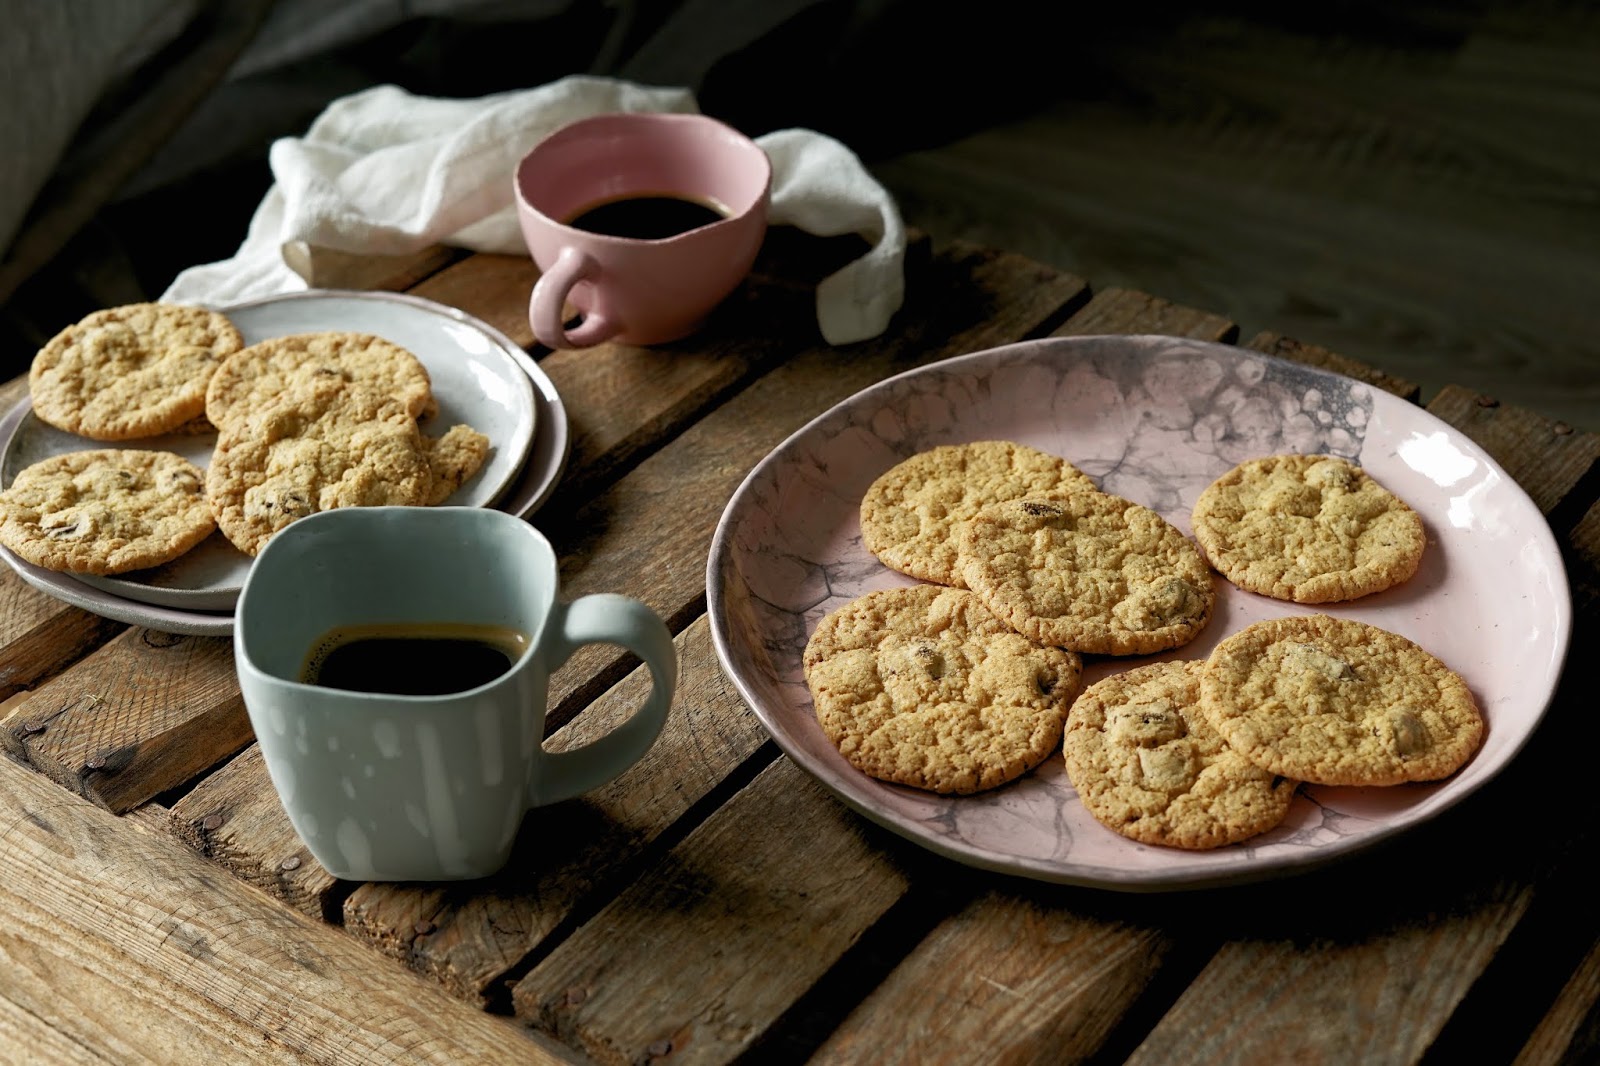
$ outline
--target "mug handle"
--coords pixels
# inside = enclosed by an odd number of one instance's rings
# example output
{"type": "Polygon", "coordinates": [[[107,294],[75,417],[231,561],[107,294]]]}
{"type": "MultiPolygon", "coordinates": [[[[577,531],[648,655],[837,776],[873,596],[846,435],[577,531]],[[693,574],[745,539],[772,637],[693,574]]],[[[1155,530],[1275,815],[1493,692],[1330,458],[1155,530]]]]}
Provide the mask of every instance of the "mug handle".
{"type": "Polygon", "coordinates": [[[531,806],[540,806],[575,796],[610,781],[646,754],[663,728],[677,679],[677,658],[670,633],[662,619],[641,601],[617,594],[600,593],[583,596],[564,607],[557,605],[560,616],[551,618],[550,669],[560,665],[583,644],[614,643],[636,654],[650,670],[653,688],[645,701],[626,721],[594,741],[565,752],[540,751],[540,773],[531,806]]]}
{"type": "Polygon", "coordinates": [[[529,306],[529,323],[538,342],[552,349],[582,348],[596,345],[619,333],[622,325],[597,312],[586,313],[582,324],[570,332],[565,329],[563,311],[572,289],[578,282],[596,277],[600,273],[598,261],[578,249],[569,246],[563,247],[551,269],[543,273],[532,289],[529,306]]]}

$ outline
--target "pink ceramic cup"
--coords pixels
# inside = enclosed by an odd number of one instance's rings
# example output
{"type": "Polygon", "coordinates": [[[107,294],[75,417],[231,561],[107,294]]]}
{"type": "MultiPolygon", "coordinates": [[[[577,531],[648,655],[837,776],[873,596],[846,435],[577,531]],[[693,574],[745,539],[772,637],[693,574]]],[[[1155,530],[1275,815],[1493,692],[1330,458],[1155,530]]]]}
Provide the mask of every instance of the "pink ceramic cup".
{"type": "Polygon", "coordinates": [[[518,212],[525,243],[542,273],[530,296],[529,320],[538,342],[552,348],[583,348],[611,340],[640,345],[663,343],[691,334],[749,272],[765,234],[772,168],[766,153],[749,138],[709,116],[672,113],[620,113],[596,116],[567,125],[536,145],[521,161],[514,176],[518,212]],[[568,223],[595,205],[631,197],[673,195],[712,205],[725,217],[672,236],[649,238],[609,235],[576,228],[568,223]],[[563,316],[566,303],[582,312],[582,323],[568,330],[563,316]]]}

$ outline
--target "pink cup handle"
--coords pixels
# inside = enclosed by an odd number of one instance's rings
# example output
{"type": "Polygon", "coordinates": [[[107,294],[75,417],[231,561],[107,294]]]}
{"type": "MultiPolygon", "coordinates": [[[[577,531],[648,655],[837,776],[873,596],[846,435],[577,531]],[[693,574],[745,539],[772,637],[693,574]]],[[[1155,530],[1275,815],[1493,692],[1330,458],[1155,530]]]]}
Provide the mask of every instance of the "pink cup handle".
{"type": "Polygon", "coordinates": [[[529,308],[529,321],[537,341],[547,347],[561,349],[580,348],[596,345],[620,332],[620,325],[598,313],[588,313],[580,326],[569,332],[564,328],[563,310],[571,290],[578,282],[596,276],[599,271],[598,262],[574,247],[564,247],[550,270],[542,274],[532,290],[529,308]]]}

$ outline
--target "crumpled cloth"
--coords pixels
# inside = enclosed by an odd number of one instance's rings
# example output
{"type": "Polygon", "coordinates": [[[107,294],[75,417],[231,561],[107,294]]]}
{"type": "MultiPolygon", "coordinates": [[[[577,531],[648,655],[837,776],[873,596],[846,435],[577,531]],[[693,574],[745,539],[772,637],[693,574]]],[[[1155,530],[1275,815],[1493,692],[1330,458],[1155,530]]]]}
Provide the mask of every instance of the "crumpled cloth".
{"type": "MultiPolygon", "coordinates": [[[[334,100],[301,138],[280,138],[269,150],[274,183],[253,215],[246,238],[231,259],[187,268],[175,278],[161,299],[213,307],[316,286],[312,248],[381,255],[405,255],[436,243],[501,254],[528,255],[516,217],[512,178],[517,162],[542,138],[578,118],[616,111],[696,112],[697,102],[687,89],[648,87],[614,79],[577,74],[540,87],[468,99],[421,97],[387,84],[334,100]]],[[[816,306],[820,333],[830,345],[860,341],[880,334],[903,301],[905,229],[893,198],[844,144],[814,130],[784,129],[755,138],[774,164],[769,224],[788,224],[821,237],[859,233],[871,249],[818,284],[816,306]]]]}

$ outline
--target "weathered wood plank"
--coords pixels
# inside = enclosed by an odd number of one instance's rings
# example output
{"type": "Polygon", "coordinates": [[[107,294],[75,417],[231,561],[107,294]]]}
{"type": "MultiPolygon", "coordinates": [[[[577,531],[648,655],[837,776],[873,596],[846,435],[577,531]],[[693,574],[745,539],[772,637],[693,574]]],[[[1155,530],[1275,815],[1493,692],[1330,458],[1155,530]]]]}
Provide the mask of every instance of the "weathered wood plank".
{"type": "Polygon", "coordinates": [[[1420,397],[1421,390],[1418,384],[1334,352],[1326,348],[1302,342],[1271,332],[1261,332],[1248,341],[1247,347],[1283,358],[1332,371],[1363,382],[1415,403],[1420,397]]]}
{"type": "Polygon", "coordinates": [[[1446,386],[1427,404],[1428,411],[1456,427],[1486,449],[1548,516],[1600,458],[1600,434],[1579,431],[1526,409],[1505,404],[1458,386],[1446,386]]]}
{"type": "Polygon", "coordinates": [[[1257,940],[1237,936],[1225,944],[1128,1060],[1129,1065],[1218,1062],[1275,1064],[1287,1062],[1396,1063],[1417,1062],[1528,904],[1530,889],[1508,885],[1470,912],[1441,914],[1350,940],[1293,939],[1257,940]]]}
{"type": "Polygon", "coordinates": [[[30,1062],[56,1064],[63,1066],[112,1066],[113,1060],[100,1055],[65,1035],[47,1021],[11,1000],[4,987],[0,987],[0,1051],[17,1058],[11,1061],[20,1061],[21,1049],[26,1049],[30,1062]]]}
{"type": "MultiPolygon", "coordinates": [[[[569,802],[530,814],[506,872],[484,882],[465,886],[369,884],[357,888],[344,904],[345,929],[439,980],[454,994],[482,1004],[493,981],[511,969],[602,883],[615,880],[623,868],[635,865],[646,847],[762,745],[767,736],[721,672],[711,645],[708,622],[702,617],[676,639],[683,672],[667,727],[646,757],[609,785],[569,802]]],[[[548,747],[560,751],[597,736],[625,719],[648,693],[649,675],[642,667],[551,738],[548,747]]]]}
{"type": "Polygon", "coordinates": [[[1512,1066],[1555,1066],[1600,1060],[1600,944],[1593,945],[1564,986],[1555,1002],[1516,1057],[1512,1066]]]}
{"type": "Polygon", "coordinates": [[[236,876],[308,915],[333,921],[339,913],[334,896],[340,883],[318,864],[294,830],[271,783],[259,746],[253,743],[236,757],[207,777],[172,806],[168,825],[177,837],[236,876]]]}
{"type": "Polygon", "coordinates": [[[62,603],[33,589],[8,569],[0,578],[0,617],[5,620],[5,633],[0,636],[0,700],[27,689],[35,687],[66,668],[125,629],[125,625],[62,603]]]}
{"type": "Polygon", "coordinates": [[[904,893],[908,879],[882,849],[882,833],[841,804],[786,758],[779,759],[534,968],[513,990],[516,1015],[582,1050],[601,1063],[633,1063],[670,1054],[675,1062],[727,1062],[746,1049],[904,893]]]}
{"type": "Polygon", "coordinates": [[[248,1062],[560,1062],[511,1024],[468,1007],[343,935],[261,896],[167,837],[132,831],[115,818],[8,760],[0,759],[0,793],[8,798],[7,830],[0,838],[0,910],[7,918],[0,940],[0,967],[7,975],[3,999],[59,1032],[63,1038],[115,1062],[189,1063],[248,1062]]]}
{"type": "Polygon", "coordinates": [[[1001,887],[978,896],[929,935],[841,1025],[816,1052],[820,1062],[866,1062],[912,1066],[982,1062],[1082,1062],[1093,1056],[1164,962],[1172,941],[1154,928],[1088,916],[1048,900],[1043,893],[1027,895],[1001,887]]]}
{"type": "Polygon", "coordinates": [[[20,739],[27,761],[57,782],[119,814],[197,776],[248,744],[252,735],[237,683],[228,639],[189,637],[136,627],[127,631],[11,707],[4,726],[20,739]]]}
{"type": "Polygon", "coordinates": [[[1119,288],[1109,288],[1095,293],[1088,303],[1052,334],[1058,336],[1105,334],[1154,334],[1230,342],[1237,338],[1238,327],[1223,316],[1178,305],[1145,293],[1119,288]]]}
{"type": "Polygon", "coordinates": [[[1574,565],[1568,575],[1573,587],[1574,611],[1579,617],[1594,620],[1591,624],[1600,624],[1600,502],[1591,505],[1573,527],[1567,539],[1574,565]]]}
{"type": "Polygon", "coordinates": [[[531,349],[535,343],[527,315],[529,295],[540,274],[537,268],[526,256],[478,254],[454,262],[410,287],[409,293],[458,309],[477,318],[500,331],[524,349],[531,349]]]}

